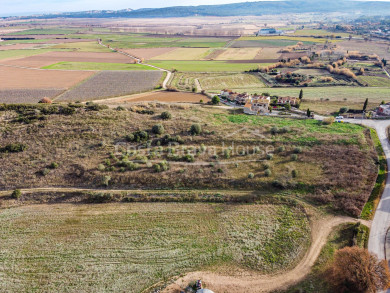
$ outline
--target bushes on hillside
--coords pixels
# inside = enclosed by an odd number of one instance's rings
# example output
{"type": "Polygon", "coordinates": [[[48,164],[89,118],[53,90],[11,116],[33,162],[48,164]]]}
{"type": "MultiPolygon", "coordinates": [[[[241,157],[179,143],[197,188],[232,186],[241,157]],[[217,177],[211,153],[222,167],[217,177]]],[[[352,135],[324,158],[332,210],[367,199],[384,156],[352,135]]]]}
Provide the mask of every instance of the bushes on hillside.
{"type": "Polygon", "coordinates": [[[4,147],[1,147],[0,149],[0,153],[17,153],[22,152],[27,149],[27,146],[25,144],[19,143],[12,143],[14,144],[9,144],[4,147]]]}
{"type": "Polygon", "coordinates": [[[201,134],[202,130],[201,126],[198,124],[193,124],[190,129],[190,133],[193,135],[197,135],[201,134]]]}
{"type": "Polygon", "coordinates": [[[162,118],[160,119],[167,120],[168,120],[172,118],[172,114],[170,112],[166,111],[165,111],[163,112],[162,112],[160,116],[162,118]]]}
{"type": "Polygon", "coordinates": [[[356,247],[347,247],[337,251],[332,264],[326,272],[325,277],[335,292],[353,292],[358,293],[377,292],[388,288],[390,284],[390,274],[388,266],[385,260],[380,261],[375,255],[369,253],[368,250],[360,248],[355,246],[356,247]]]}
{"type": "Polygon", "coordinates": [[[152,132],[155,134],[160,135],[164,133],[165,131],[165,130],[162,124],[157,124],[152,127],[152,132]]]}

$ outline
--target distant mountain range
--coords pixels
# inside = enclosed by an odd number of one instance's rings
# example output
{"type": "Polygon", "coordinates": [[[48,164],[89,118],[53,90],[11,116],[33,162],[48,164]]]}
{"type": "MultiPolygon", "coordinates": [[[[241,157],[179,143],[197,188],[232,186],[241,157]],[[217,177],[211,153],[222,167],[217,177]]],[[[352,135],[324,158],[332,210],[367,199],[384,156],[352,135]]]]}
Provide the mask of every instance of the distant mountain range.
{"type": "Polygon", "coordinates": [[[288,0],[286,1],[270,1],[248,2],[231,4],[215,5],[187,6],[178,6],[162,8],[154,8],[131,10],[133,9],[115,10],[94,10],[90,11],[47,14],[19,17],[20,18],[58,18],[62,17],[71,18],[111,18],[115,17],[132,18],[182,17],[199,16],[242,16],[272,14],[317,12],[320,13],[341,12],[360,13],[366,15],[390,15],[390,2],[378,1],[361,1],[339,0],[318,1],[302,0],[288,0]]]}

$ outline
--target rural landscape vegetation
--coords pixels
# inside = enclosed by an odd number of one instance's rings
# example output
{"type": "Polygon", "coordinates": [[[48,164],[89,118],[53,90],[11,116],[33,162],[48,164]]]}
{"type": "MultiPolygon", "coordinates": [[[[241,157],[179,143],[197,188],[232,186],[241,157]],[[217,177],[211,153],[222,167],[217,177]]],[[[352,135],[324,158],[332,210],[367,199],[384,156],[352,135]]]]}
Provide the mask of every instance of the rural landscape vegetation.
{"type": "Polygon", "coordinates": [[[250,2],[237,4],[189,6],[132,10],[97,10],[0,18],[0,273],[1,292],[278,292],[380,292],[390,287],[390,275],[386,252],[389,244],[390,210],[384,202],[390,193],[386,186],[390,108],[390,30],[389,2],[331,1],[334,5],[320,3],[315,9],[306,2],[293,0],[276,2],[250,2]]]}

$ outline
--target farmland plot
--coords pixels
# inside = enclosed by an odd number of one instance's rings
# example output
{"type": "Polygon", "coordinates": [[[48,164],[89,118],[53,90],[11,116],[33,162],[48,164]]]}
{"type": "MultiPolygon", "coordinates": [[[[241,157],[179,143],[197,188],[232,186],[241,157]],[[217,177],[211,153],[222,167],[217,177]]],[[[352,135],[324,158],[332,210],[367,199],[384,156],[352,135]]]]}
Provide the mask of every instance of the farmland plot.
{"type": "Polygon", "coordinates": [[[214,59],[216,60],[249,60],[253,59],[258,55],[261,48],[229,48],[225,50],[214,59]]]}
{"type": "Polygon", "coordinates": [[[170,52],[176,49],[177,48],[174,47],[170,48],[153,48],[133,49],[126,49],[122,50],[129,54],[138,58],[148,60],[157,56],[162,55],[166,53],[170,52]]]}
{"type": "Polygon", "coordinates": [[[58,101],[83,101],[106,98],[143,92],[153,89],[157,84],[161,78],[163,73],[160,71],[131,71],[127,72],[121,71],[103,71],[94,76],[83,83],[60,96],[58,101]]]}
{"type": "Polygon", "coordinates": [[[232,89],[230,88],[239,89],[256,89],[265,87],[265,85],[261,82],[259,78],[253,75],[249,74],[227,74],[223,75],[204,75],[200,76],[199,80],[203,89],[208,90],[221,90],[225,88],[232,89]]]}
{"type": "Polygon", "coordinates": [[[45,97],[53,98],[61,94],[66,89],[16,89],[12,90],[0,90],[0,103],[6,103],[4,104],[13,103],[36,103],[40,100],[45,97]]]}
{"type": "Polygon", "coordinates": [[[207,56],[208,48],[179,48],[172,51],[167,52],[161,55],[156,56],[151,58],[151,60],[199,60],[207,56]]]}
{"type": "Polygon", "coordinates": [[[82,205],[39,205],[0,210],[0,225],[3,235],[1,248],[0,271],[1,276],[0,291],[25,292],[34,287],[46,292],[104,292],[109,291],[124,292],[139,292],[158,282],[182,273],[218,264],[248,268],[264,272],[272,272],[288,268],[303,256],[310,241],[310,229],[306,214],[299,206],[259,204],[250,205],[202,204],[149,203],[82,205]]]}

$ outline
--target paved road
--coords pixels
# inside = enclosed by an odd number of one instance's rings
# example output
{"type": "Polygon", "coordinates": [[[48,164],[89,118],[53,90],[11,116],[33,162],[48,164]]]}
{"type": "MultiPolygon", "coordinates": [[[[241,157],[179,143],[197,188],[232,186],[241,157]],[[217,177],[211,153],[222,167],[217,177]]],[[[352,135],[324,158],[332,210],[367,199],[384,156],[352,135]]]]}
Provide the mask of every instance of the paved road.
{"type": "MultiPolygon", "coordinates": [[[[385,241],[387,229],[390,229],[390,171],[387,175],[387,180],[385,188],[381,199],[378,206],[372,223],[371,228],[368,246],[368,250],[373,253],[377,255],[381,259],[386,259],[385,252],[385,241]]],[[[387,165],[390,166],[390,144],[386,133],[387,129],[390,125],[390,120],[371,120],[349,119],[345,119],[346,122],[365,125],[376,129],[384,151],[387,161],[387,165]]],[[[390,293],[390,290],[386,291],[390,293]]]]}

